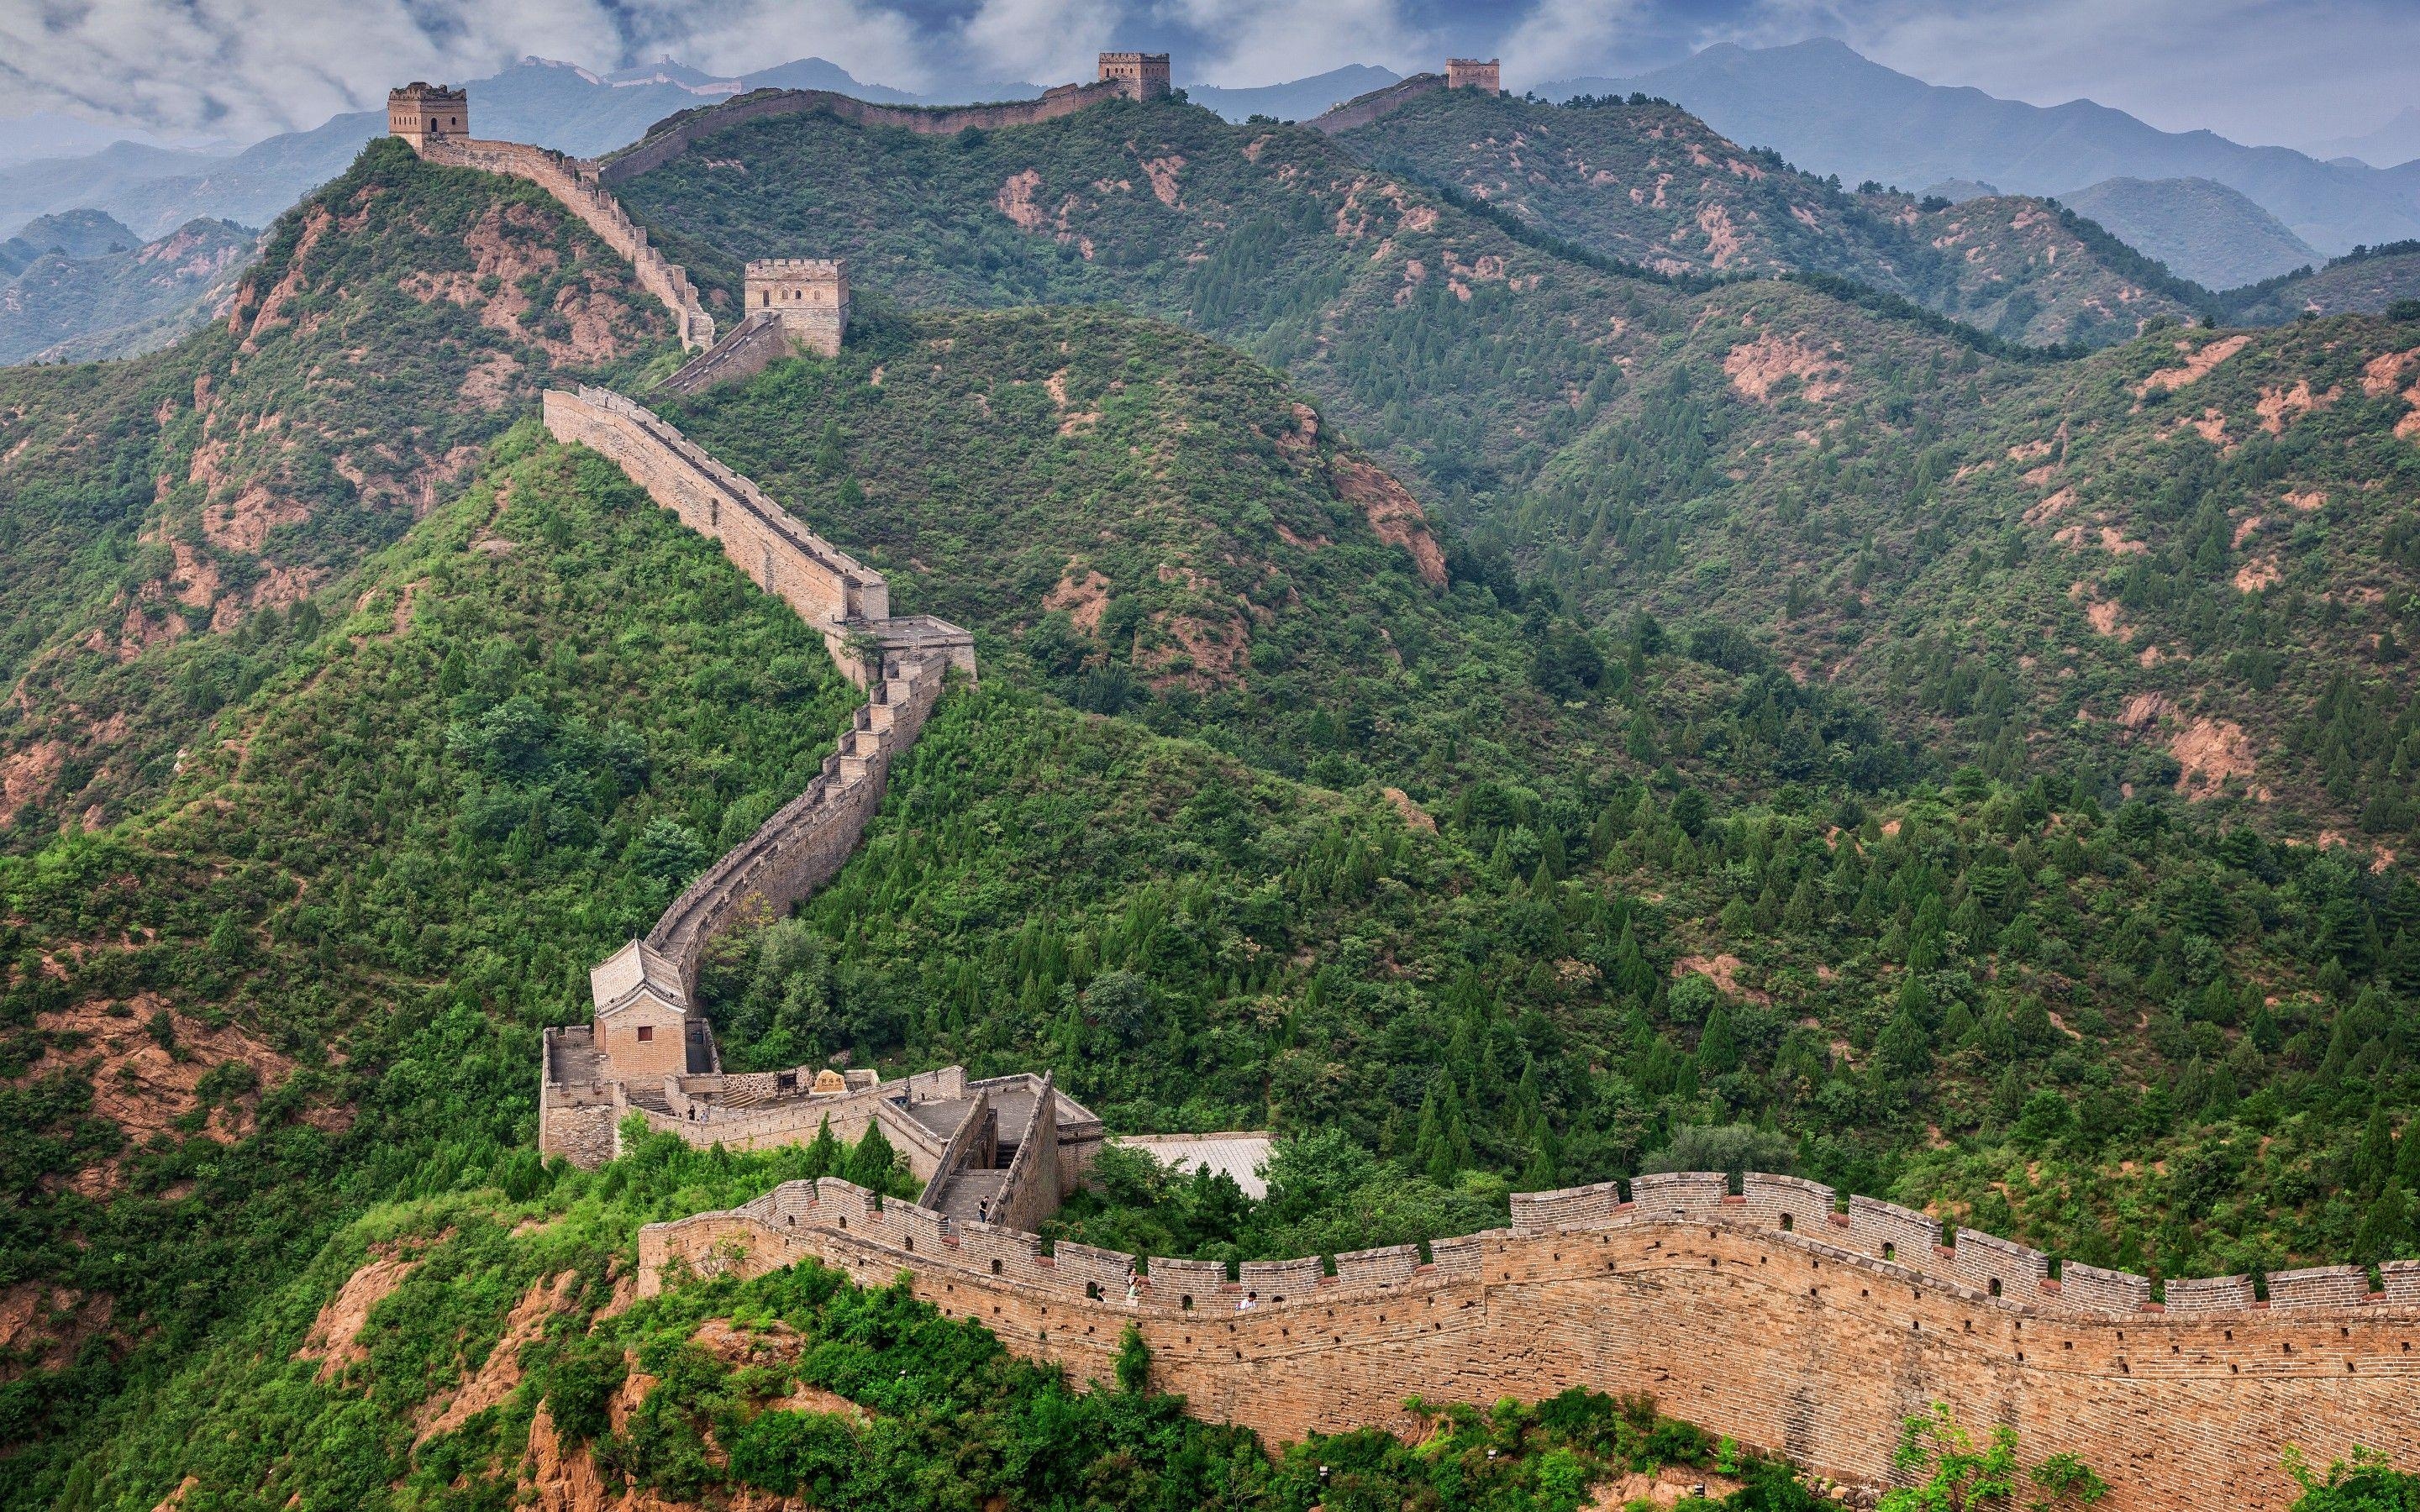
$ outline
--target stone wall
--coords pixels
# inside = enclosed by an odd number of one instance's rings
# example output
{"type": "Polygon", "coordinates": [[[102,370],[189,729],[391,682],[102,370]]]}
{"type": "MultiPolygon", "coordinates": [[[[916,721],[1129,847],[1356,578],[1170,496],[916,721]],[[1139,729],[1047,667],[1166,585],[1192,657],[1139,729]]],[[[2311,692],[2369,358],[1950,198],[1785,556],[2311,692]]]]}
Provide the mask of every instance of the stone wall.
{"type": "MultiPolygon", "coordinates": [[[[1064,1365],[1078,1381],[1111,1379],[1118,1336],[1132,1321],[1152,1348],[1155,1385],[1189,1396],[1194,1411],[1282,1439],[1365,1425],[1405,1428],[1402,1398],[1534,1400],[1571,1386],[1652,1393],[1667,1411],[1845,1480],[1888,1483],[1899,1419],[1946,1399],[1970,1426],[2012,1424],[2031,1455],[2073,1451],[2112,1482],[2111,1512],[2284,1509],[2296,1492],[2277,1466],[2288,1443],[2323,1462],[2366,1443],[2406,1460],[2419,1456],[2420,1295],[2369,1299],[2334,1271],[2304,1309],[2242,1304],[2220,1313],[2076,1307],[2055,1284],[2023,1296],[1921,1275],[1829,1242],[1840,1229],[1804,1222],[1798,1199],[1824,1190],[1796,1185],[1770,1220],[1755,1197],[1729,1198],[1711,1218],[1668,1218],[1642,1204],[1618,1205],[1578,1227],[1535,1223],[1543,1211],[1594,1211],[1598,1196],[1540,1195],[1526,1227],[1433,1242],[1429,1266],[1399,1250],[1337,1257],[1333,1278],[1313,1259],[1245,1266],[1237,1283],[1203,1262],[1153,1261],[1136,1304],[1125,1302],[1125,1256],[1071,1245],[1041,1257],[1028,1234],[949,1222],[907,1203],[873,1207],[845,1182],[792,1183],[743,1208],[643,1229],[641,1290],[660,1289],[667,1266],[755,1273],[814,1257],[876,1285],[907,1271],[916,1293],[954,1316],[977,1318],[1018,1352],[1064,1365]]],[[[1724,1182],[1718,1176],[1668,1185],[1692,1197],[1724,1182]]]]}
{"type": "Polygon", "coordinates": [[[791,347],[781,319],[770,312],[751,312],[712,347],[695,355],[659,385],[657,392],[676,394],[694,393],[721,383],[738,381],[761,372],[773,362],[791,354],[791,347]]]}
{"type": "Polygon", "coordinates": [[[657,124],[641,142],[600,162],[597,177],[606,185],[619,184],[665,163],[706,136],[760,118],[821,112],[855,125],[895,128],[924,135],[954,135],[968,129],[995,130],[1055,119],[1105,100],[1125,97],[1125,85],[1115,80],[1055,87],[1037,100],[963,107],[928,108],[873,104],[826,90],[761,90],[727,102],[683,112],[657,124]]]}
{"type": "Polygon", "coordinates": [[[607,390],[585,386],[576,393],[551,389],[543,397],[546,424],[558,439],[585,444],[616,463],[659,504],[674,511],[688,527],[721,543],[730,559],[760,587],[789,603],[809,623],[835,633],[845,622],[882,620],[890,615],[885,579],[809,531],[748,481],[719,463],[646,409],[607,390]]]}
{"type": "Polygon", "coordinates": [[[715,321],[706,311],[684,269],[665,258],[617,201],[596,185],[580,162],[551,150],[525,144],[491,140],[431,136],[412,142],[426,161],[452,166],[473,168],[523,178],[543,188],[631,265],[637,282],[673,313],[681,341],[690,349],[705,349],[715,345],[715,321]]]}
{"type": "Polygon", "coordinates": [[[1389,114],[1412,100],[1447,87],[1445,75],[1425,72],[1348,100],[1302,124],[1331,137],[1368,124],[1389,114]]]}

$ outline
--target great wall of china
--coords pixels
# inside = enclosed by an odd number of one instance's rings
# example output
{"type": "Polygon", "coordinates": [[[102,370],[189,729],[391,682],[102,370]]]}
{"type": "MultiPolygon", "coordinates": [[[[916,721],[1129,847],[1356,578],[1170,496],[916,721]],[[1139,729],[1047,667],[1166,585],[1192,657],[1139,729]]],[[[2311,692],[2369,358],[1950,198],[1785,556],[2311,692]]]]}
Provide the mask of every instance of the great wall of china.
{"type": "MultiPolygon", "coordinates": [[[[2277,1458],[2289,1443],[2321,1462],[2365,1446],[2420,1460],[2420,1261],[2350,1267],[2247,1276],[2166,1282],[2069,1261],[1894,1205],[1781,1176],[1666,1175],[1512,1198],[1512,1227],[1408,1246],[1228,1267],[1042,1242],[1033,1232],[1103,1141],[1101,1122],[1041,1075],[970,1080],[954,1067],[893,1080],[823,1070],[727,1075],[690,998],[705,945],[734,921],[783,911],[838,870],[878,803],[888,767],[935,705],[948,665],[974,672],[970,639],[939,621],[891,617],[886,585],[639,405],[600,389],[545,395],[549,430],[598,451],[812,623],[869,701],[814,785],[685,892],[652,931],[595,971],[596,1023],[547,1034],[540,1145],[588,1165],[611,1157],[628,1115],[697,1142],[755,1148],[883,1126],[925,1186],[919,1202],[885,1201],[844,1181],[790,1182],[739,1208],[644,1227],[639,1244],[644,1293],[683,1274],[754,1274],[813,1257],[875,1285],[905,1273],[918,1295],[1082,1380],[1106,1380],[1129,1322],[1152,1346],[1154,1384],[1277,1441],[1372,1424],[1407,1428],[1403,1399],[1536,1399],[1571,1386],[1652,1393],[1667,1411],[1841,1479],[1887,1483],[1900,1417],[1947,1400],[1967,1423],[2013,1425],[2032,1456],[2072,1451],[2110,1480],[2112,1512],[2284,1508],[2294,1494],[2277,1458]]],[[[787,328],[753,309],[721,345],[686,273],[663,259],[604,188],[739,121],[811,110],[934,133],[1045,120],[1098,101],[1166,87],[1165,57],[1104,54],[1102,80],[1016,105],[908,112],[806,91],[757,96],[675,117],[604,168],[517,144],[467,140],[460,92],[395,92],[390,123],[428,159],[536,181],[626,257],[698,355],[663,387],[694,393],[845,327],[846,280],[836,270],[838,317],[787,328]],[[1111,57],[1143,62],[1111,78],[1111,57]]],[[[1493,65],[1456,60],[1448,76],[1419,75],[1306,124],[1333,133],[1441,86],[1495,87],[1493,65]]]]}
{"type": "Polygon", "coordinates": [[[916,1295],[1081,1380],[1109,1381],[1122,1330],[1133,1323],[1152,1349],[1154,1386],[1188,1396],[1195,1412],[1250,1427],[1273,1442],[1368,1425],[1406,1428],[1405,1396],[1449,1401],[1535,1400],[1570,1387],[1653,1394],[1664,1410],[1844,1481],[1889,1484],[1900,1419],[1941,1399],[1971,1425],[2012,1424],[2029,1456],[2075,1452],[2111,1483],[2110,1512],[2285,1508],[2295,1494],[2278,1461],[2289,1443],[2322,1462],[2366,1444],[2407,1461],[2420,1457],[2420,1260],[2388,1265],[2380,1295],[2357,1266],[2274,1273],[2262,1304],[2248,1278],[2170,1283],[2163,1308],[2147,1279],[2068,1262],[2055,1280],[2042,1253],[1968,1230],[1946,1247],[1940,1224],[1916,1211],[1858,1196],[1838,1212],[1832,1190],[1802,1180],[1749,1174],[1735,1196],[1720,1174],[1680,1174],[1561,1192],[1513,1196],[1511,1228],[1405,1247],[1290,1260],[1239,1266],[1151,1258],[1129,1301],[1131,1257],[1063,1242],[1046,1255],[1032,1234],[872,1196],[845,1181],[790,1182],[740,1208],[648,1227],[639,1238],[643,1293],[683,1273],[754,1274],[813,1257],[875,1286],[905,1273],[916,1295]]]}

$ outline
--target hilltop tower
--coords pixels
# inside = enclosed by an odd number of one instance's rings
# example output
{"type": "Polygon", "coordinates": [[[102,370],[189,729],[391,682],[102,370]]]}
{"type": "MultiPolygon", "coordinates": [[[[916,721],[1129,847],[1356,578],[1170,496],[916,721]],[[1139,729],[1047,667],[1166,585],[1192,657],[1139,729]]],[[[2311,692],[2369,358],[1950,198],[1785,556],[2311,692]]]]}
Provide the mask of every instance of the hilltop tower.
{"type": "Polygon", "coordinates": [[[1500,59],[1482,60],[1460,58],[1450,58],[1447,65],[1446,75],[1448,88],[1466,88],[1480,90],[1491,95],[1501,93],[1500,59]]]}
{"type": "Polygon", "coordinates": [[[415,81],[408,85],[390,90],[388,105],[389,132],[406,140],[418,152],[430,138],[468,136],[467,91],[415,81]]]}
{"type": "Polygon", "coordinates": [[[748,315],[766,309],[778,314],[788,336],[796,344],[830,358],[839,354],[848,320],[849,292],[845,262],[839,259],[784,258],[752,261],[745,265],[743,308],[748,315]]]}
{"type": "Polygon", "coordinates": [[[1117,83],[1123,95],[1139,100],[1169,97],[1171,90],[1171,55],[1167,54],[1146,54],[1135,52],[1103,52],[1098,54],[1098,81],[1117,83]]]}

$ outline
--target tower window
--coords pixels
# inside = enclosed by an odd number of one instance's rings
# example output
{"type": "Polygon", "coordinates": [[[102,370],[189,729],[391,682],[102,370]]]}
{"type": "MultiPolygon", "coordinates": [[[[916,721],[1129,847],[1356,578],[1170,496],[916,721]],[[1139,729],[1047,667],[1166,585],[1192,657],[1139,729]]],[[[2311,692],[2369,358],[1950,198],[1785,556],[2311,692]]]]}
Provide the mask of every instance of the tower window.
{"type": "Polygon", "coordinates": [[[636,1028],[636,1037],[639,1043],[652,1042],[654,1036],[654,1026],[641,1026],[636,1028]]]}

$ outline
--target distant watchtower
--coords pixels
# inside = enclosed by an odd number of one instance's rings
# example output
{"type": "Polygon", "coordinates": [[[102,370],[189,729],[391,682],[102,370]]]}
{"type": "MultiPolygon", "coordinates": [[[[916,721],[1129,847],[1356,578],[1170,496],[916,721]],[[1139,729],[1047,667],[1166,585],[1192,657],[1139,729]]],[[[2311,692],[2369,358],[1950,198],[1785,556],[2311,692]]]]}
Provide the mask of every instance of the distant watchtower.
{"type": "Polygon", "coordinates": [[[780,316],[787,335],[797,344],[829,357],[839,354],[848,319],[849,291],[845,263],[838,259],[786,258],[752,261],[745,265],[743,304],[748,315],[768,310],[780,316]]]}
{"type": "Polygon", "coordinates": [[[1132,52],[1104,52],[1098,54],[1098,81],[1118,83],[1121,93],[1131,99],[1143,100],[1165,98],[1171,93],[1171,55],[1167,54],[1147,54],[1132,52]]]}
{"type": "Polygon", "coordinates": [[[418,151],[429,138],[468,136],[467,91],[418,82],[390,91],[388,106],[389,132],[409,142],[418,151]]]}
{"type": "Polygon", "coordinates": [[[1493,95],[1501,93],[1499,59],[1483,60],[1452,58],[1448,61],[1446,72],[1448,88],[1470,88],[1493,95]]]}

